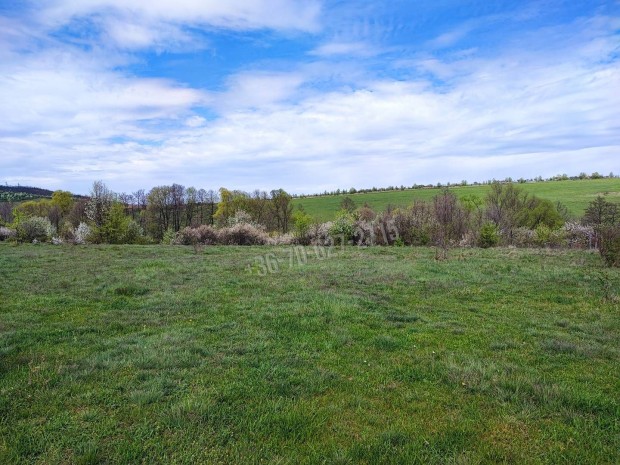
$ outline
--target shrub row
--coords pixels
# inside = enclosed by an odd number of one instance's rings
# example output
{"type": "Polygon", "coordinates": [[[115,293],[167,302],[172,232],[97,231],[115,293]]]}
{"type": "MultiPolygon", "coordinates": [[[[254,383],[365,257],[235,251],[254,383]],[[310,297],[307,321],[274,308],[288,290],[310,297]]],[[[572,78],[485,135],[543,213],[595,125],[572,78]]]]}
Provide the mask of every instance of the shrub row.
{"type": "Polygon", "coordinates": [[[263,229],[250,224],[243,223],[239,223],[232,226],[219,229],[214,228],[208,225],[203,225],[195,228],[187,227],[178,232],[173,238],[171,243],[178,245],[241,245],[245,246],[254,245],[275,245],[276,241],[267,234],[263,229]]]}

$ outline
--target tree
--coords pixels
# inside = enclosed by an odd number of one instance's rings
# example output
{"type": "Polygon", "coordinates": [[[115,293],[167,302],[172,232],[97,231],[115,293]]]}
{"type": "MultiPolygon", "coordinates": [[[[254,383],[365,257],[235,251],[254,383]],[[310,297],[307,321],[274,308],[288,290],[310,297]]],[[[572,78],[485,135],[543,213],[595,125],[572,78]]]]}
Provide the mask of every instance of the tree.
{"type": "Polygon", "coordinates": [[[597,196],[597,198],[590,203],[587,208],[583,220],[584,223],[595,227],[606,226],[613,226],[617,224],[620,218],[618,207],[616,204],[609,202],[601,196],[597,196]]]}
{"type": "Polygon", "coordinates": [[[290,220],[292,215],[293,206],[291,201],[292,197],[282,189],[281,189],[271,191],[271,201],[272,211],[276,221],[278,229],[284,233],[288,232],[290,220]]]}
{"type": "Polygon", "coordinates": [[[32,217],[47,217],[49,214],[52,207],[51,201],[46,199],[36,200],[26,201],[19,204],[14,208],[13,212],[13,216],[19,220],[20,219],[32,217]]]}
{"type": "Polygon", "coordinates": [[[527,194],[520,188],[511,183],[507,184],[502,184],[496,181],[491,184],[491,188],[486,198],[487,212],[487,216],[508,238],[512,238],[513,229],[518,226],[518,222],[517,218],[527,199],[527,194]]]}
{"type": "Polygon", "coordinates": [[[102,241],[111,244],[120,244],[124,243],[130,219],[125,215],[125,206],[119,201],[113,203],[107,215],[105,223],[100,228],[101,237],[102,241]]]}
{"type": "Polygon", "coordinates": [[[447,259],[447,254],[451,241],[459,240],[466,231],[466,216],[464,211],[459,204],[457,197],[450,191],[446,190],[441,194],[436,196],[433,201],[433,209],[437,227],[437,242],[441,249],[441,253],[440,258],[447,259]]]}
{"type": "Polygon", "coordinates": [[[97,227],[101,227],[105,222],[110,209],[114,200],[114,195],[102,181],[95,181],[91,189],[89,200],[86,207],[86,214],[89,220],[97,227]]]}
{"type": "Polygon", "coordinates": [[[194,214],[197,206],[198,200],[198,192],[196,188],[192,187],[187,187],[185,194],[185,200],[186,208],[185,206],[186,220],[186,226],[192,226],[194,221],[194,214]]]}
{"type": "Polygon", "coordinates": [[[215,213],[218,203],[220,199],[217,193],[213,190],[209,190],[206,194],[206,200],[209,207],[209,222],[212,226],[215,220],[214,219],[215,213]]]}
{"type": "Polygon", "coordinates": [[[64,217],[69,214],[74,204],[73,195],[67,191],[58,190],[52,193],[51,204],[59,209],[59,212],[63,218],[64,217]]]}
{"type": "Polygon", "coordinates": [[[184,209],[185,203],[185,190],[184,186],[174,183],[170,188],[170,192],[172,207],[172,223],[174,231],[177,232],[181,229],[181,225],[182,215],[184,209]]]}
{"type": "Polygon", "coordinates": [[[308,215],[301,207],[293,213],[292,218],[294,226],[294,235],[301,245],[309,245],[309,232],[312,225],[312,217],[308,215]]]}
{"type": "Polygon", "coordinates": [[[351,198],[347,196],[341,201],[340,205],[340,209],[352,213],[354,212],[356,208],[356,204],[355,203],[351,198]]]}
{"type": "Polygon", "coordinates": [[[217,209],[214,213],[213,218],[217,223],[221,225],[225,225],[230,217],[234,216],[235,210],[233,199],[234,199],[234,192],[222,187],[219,191],[220,202],[218,204],[217,209]]]}
{"type": "Polygon", "coordinates": [[[526,200],[517,217],[517,225],[526,227],[530,229],[536,229],[543,224],[551,230],[560,228],[565,222],[554,204],[550,200],[538,198],[534,196],[526,200]]]}
{"type": "Polygon", "coordinates": [[[158,186],[153,188],[152,188],[147,197],[148,210],[149,214],[149,229],[156,239],[161,240],[165,232],[171,227],[172,205],[172,198],[170,186],[158,186]]]}

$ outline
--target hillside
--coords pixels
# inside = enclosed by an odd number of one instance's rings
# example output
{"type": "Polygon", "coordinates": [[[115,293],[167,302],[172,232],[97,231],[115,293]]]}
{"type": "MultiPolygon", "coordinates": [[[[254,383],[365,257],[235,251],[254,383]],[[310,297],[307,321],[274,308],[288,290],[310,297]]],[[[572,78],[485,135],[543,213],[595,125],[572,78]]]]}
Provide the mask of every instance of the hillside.
{"type": "MultiPolygon", "coordinates": [[[[616,178],[554,181],[519,184],[524,190],[530,194],[553,201],[561,201],[575,217],[581,216],[588,204],[598,195],[605,195],[608,199],[620,202],[620,179],[616,178]]],[[[321,196],[294,199],[295,207],[302,205],[306,212],[319,221],[328,221],[333,219],[343,199],[348,196],[360,207],[366,203],[376,211],[384,210],[388,205],[401,206],[407,206],[417,199],[422,200],[430,200],[440,192],[441,188],[423,188],[378,192],[321,196]]],[[[473,195],[483,198],[490,188],[490,185],[461,186],[449,188],[461,198],[466,196],[473,195]]]]}
{"type": "Polygon", "coordinates": [[[0,202],[17,202],[41,198],[50,198],[54,192],[49,190],[35,187],[23,186],[0,186],[0,202]]]}

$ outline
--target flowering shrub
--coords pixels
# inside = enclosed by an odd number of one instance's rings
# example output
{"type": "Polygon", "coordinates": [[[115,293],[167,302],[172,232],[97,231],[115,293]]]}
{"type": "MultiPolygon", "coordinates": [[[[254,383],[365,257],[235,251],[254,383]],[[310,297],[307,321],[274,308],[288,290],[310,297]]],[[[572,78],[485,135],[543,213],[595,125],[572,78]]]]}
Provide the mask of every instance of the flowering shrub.
{"type": "Polygon", "coordinates": [[[172,241],[173,244],[180,245],[194,245],[198,244],[205,245],[269,245],[275,242],[264,230],[251,224],[244,223],[240,223],[233,226],[220,229],[215,229],[207,225],[202,225],[196,228],[187,227],[177,233],[172,241]]]}
{"type": "Polygon", "coordinates": [[[254,223],[250,214],[243,210],[237,210],[232,217],[228,218],[227,223],[228,227],[232,227],[239,224],[248,224],[257,227],[259,226],[255,223],[254,223]]]}
{"type": "Polygon", "coordinates": [[[0,241],[2,241],[16,237],[16,231],[12,229],[4,227],[0,227],[0,241]]]}
{"type": "Polygon", "coordinates": [[[593,227],[584,225],[574,222],[567,222],[562,228],[567,245],[572,248],[592,248],[595,244],[595,232],[593,227]]]}
{"type": "Polygon", "coordinates": [[[34,216],[24,219],[16,226],[16,235],[19,242],[31,242],[35,241],[40,242],[44,242],[50,240],[55,233],[55,229],[52,225],[48,218],[34,216]]]}
{"type": "Polygon", "coordinates": [[[77,226],[73,232],[73,242],[76,244],[85,244],[92,232],[90,227],[86,223],[82,222],[77,226]]]}
{"type": "Polygon", "coordinates": [[[290,245],[299,244],[300,242],[299,238],[297,238],[294,234],[288,233],[287,234],[279,235],[276,236],[271,239],[273,245],[290,245]]]}
{"type": "Polygon", "coordinates": [[[219,243],[223,245],[268,245],[272,243],[271,238],[262,230],[250,224],[238,224],[228,228],[224,228],[218,231],[218,235],[219,243]]]}
{"type": "Polygon", "coordinates": [[[195,228],[187,227],[177,233],[172,243],[178,245],[191,245],[195,244],[212,245],[219,244],[218,231],[209,225],[202,225],[195,228]]]}
{"type": "Polygon", "coordinates": [[[327,223],[313,225],[309,230],[308,235],[311,245],[320,245],[324,246],[333,244],[330,233],[333,223],[331,222],[325,222],[327,223]]]}

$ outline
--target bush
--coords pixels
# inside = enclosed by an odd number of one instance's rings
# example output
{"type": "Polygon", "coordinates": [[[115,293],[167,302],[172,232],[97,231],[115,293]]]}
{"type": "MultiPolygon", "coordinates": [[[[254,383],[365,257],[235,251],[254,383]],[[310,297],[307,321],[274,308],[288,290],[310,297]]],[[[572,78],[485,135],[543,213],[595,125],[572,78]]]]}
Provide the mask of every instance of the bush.
{"type": "Polygon", "coordinates": [[[565,239],[563,234],[563,230],[557,229],[552,229],[544,224],[540,224],[535,231],[535,241],[538,246],[543,247],[560,247],[565,244],[565,239]]]}
{"type": "Polygon", "coordinates": [[[575,248],[589,248],[594,247],[596,235],[593,227],[584,225],[574,222],[567,222],[562,228],[564,237],[568,247],[575,248]]]}
{"type": "Polygon", "coordinates": [[[272,243],[272,241],[268,235],[262,230],[250,224],[238,224],[228,228],[224,228],[218,231],[218,235],[219,243],[223,245],[267,245],[272,243]]]}
{"type": "Polygon", "coordinates": [[[496,247],[499,243],[500,237],[499,232],[497,227],[494,223],[488,222],[481,227],[478,242],[479,247],[484,248],[496,247]]]}
{"type": "Polygon", "coordinates": [[[536,232],[527,228],[521,227],[513,230],[512,235],[509,239],[508,243],[517,247],[532,247],[536,245],[536,232]]]}
{"type": "Polygon", "coordinates": [[[620,267],[620,226],[610,226],[600,229],[600,240],[599,251],[606,265],[616,267],[620,267]]]}
{"type": "Polygon", "coordinates": [[[297,210],[293,215],[293,232],[294,236],[299,244],[306,245],[310,245],[310,231],[312,224],[312,217],[303,211],[297,210]]]}
{"type": "Polygon", "coordinates": [[[12,229],[4,227],[0,227],[0,241],[2,241],[16,237],[16,231],[12,229]]]}
{"type": "Polygon", "coordinates": [[[73,242],[76,244],[85,244],[90,236],[92,231],[90,227],[85,223],[81,222],[77,228],[73,232],[73,242]]]}
{"type": "Polygon", "coordinates": [[[327,246],[332,244],[332,239],[330,233],[333,223],[328,221],[327,223],[317,224],[313,225],[310,229],[308,233],[309,240],[311,245],[327,246]]]}
{"type": "Polygon", "coordinates": [[[187,227],[177,233],[173,240],[173,244],[180,245],[192,245],[196,244],[209,245],[214,245],[219,244],[218,231],[211,226],[207,225],[202,225],[195,228],[187,227]]]}
{"type": "Polygon", "coordinates": [[[16,237],[19,242],[34,242],[32,241],[44,242],[50,240],[55,233],[55,229],[47,218],[39,217],[30,217],[20,221],[16,228],[16,237]]]}
{"type": "Polygon", "coordinates": [[[224,228],[218,230],[208,225],[202,225],[195,228],[187,227],[180,231],[172,238],[170,243],[177,245],[272,245],[275,241],[269,237],[263,229],[247,223],[240,223],[233,226],[224,228]]]}
{"type": "Polygon", "coordinates": [[[335,240],[337,239],[346,242],[350,241],[353,237],[355,232],[355,221],[353,215],[345,210],[341,210],[338,214],[337,217],[330,227],[329,232],[330,236],[335,240]]]}

